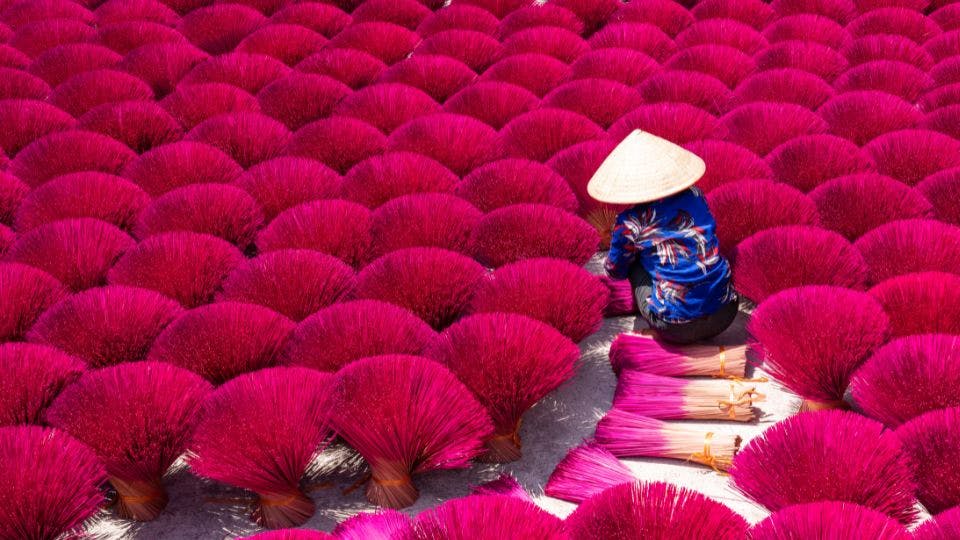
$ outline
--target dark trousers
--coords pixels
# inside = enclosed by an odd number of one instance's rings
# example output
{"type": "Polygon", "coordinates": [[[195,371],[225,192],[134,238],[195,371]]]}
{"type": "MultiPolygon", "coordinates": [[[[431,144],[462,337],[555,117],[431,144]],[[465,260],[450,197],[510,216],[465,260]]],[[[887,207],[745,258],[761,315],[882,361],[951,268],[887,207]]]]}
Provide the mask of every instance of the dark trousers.
{"type": "Polygon", "coordinates": [[[649,299],[653,292],[653,284],[652,279],[648,272],[640,264],[634,264],[630,273],[629,278],[640,313],[643,318],[658,337],[664,341],[677,344],[690,344],[709,339],[718,335],[727,329],[735,319],[739,308],[739,301],[737,300],[728,303],[715,312],[687,322],[677,323],[661,320],[650,311],[649,299]]]}

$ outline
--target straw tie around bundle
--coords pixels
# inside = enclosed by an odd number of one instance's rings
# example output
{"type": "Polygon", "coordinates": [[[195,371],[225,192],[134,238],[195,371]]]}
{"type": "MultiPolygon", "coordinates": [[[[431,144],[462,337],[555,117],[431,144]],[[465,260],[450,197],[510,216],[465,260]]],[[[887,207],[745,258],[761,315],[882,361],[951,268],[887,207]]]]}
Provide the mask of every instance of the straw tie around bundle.
{"type": "Polygon", "coordinates": [[[656,375],[675,377],[704,377],[727,378],[738,380],[746,378],[747,345],[699,344],[681,346],[664,343],[649,335],[638,333],[627,332],[617,336],[612,343],[609,354],[610,363],[615,373],[620,373],[625,370],[634,370],[656,375]]]}
{"type": "Polygon", "coordinates": [[[614,408],[651,418],[679,420],[685,419],[698,420],[730,420],[744,422],[753,421],[757,415],[753,405],[766,397],[758,392],[755,385],[732,381],[685,379],[666,377],[630,370],[621,373],[614,399],[614,408]]]}
{"type": "Polygon", "coordinates": [[[615,406],[597,424],[595,441],[618,457],[654,457],[688,461],[706,465],[719,472],[728,470],[740,447],[741,437],[737,435],[686,427],[631,413],[615,406]]]}

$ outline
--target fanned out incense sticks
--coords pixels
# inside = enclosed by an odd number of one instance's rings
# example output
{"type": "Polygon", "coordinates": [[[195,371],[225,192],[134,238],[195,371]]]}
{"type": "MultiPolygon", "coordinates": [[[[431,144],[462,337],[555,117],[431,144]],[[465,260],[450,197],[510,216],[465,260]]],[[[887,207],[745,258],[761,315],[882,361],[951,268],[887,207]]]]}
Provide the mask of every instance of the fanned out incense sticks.
{"type": "Polygon", "coordinates": [[[634,481],[634,475],[616,456],[603,446],[595,442],[587,442],[569,451],[552,472],[545,487],[545,493],[552,497],[576,503],[580,502],[611,487],[622,483],[634,481]]]}

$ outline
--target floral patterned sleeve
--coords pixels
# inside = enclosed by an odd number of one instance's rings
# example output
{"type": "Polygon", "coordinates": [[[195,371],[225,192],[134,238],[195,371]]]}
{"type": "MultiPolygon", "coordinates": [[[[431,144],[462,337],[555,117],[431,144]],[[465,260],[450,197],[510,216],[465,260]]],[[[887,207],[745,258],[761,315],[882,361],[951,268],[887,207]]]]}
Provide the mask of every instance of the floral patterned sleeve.
{"type": "Polygon", "coordinates": [[[634,232],[627,225],[627,212],[619,214],[613,229],[610,248],[604,266],[606,273],[614,279],[627,279],[632,265],[636,258],[638,249],[634,232]]]}

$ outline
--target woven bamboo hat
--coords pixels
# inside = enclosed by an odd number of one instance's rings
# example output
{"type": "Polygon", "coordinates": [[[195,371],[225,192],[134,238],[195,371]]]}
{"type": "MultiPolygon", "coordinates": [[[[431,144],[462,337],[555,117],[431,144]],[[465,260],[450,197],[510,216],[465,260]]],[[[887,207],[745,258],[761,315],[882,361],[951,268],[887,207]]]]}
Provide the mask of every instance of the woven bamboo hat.
{"type": "Polygon", "coordinates": [[[589,181],[587,188],[588,194],[597,201],[612,204],[637,204],[658,200],[680,192],[695,184],[705,174],[705,163],[701,158],[689,151],[671,142],[641,130],[633,130],[605,159],[589,181]]]}

